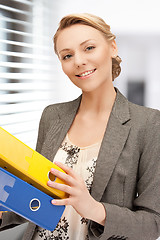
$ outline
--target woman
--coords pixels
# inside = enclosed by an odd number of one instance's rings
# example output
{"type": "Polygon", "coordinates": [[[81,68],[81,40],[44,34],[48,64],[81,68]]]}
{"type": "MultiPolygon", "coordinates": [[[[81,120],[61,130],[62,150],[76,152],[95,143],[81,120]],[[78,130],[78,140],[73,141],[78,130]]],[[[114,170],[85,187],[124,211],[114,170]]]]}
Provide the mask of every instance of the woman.
{"type": "MultiPolygon", "coordinates": [[[[69,198],[53,200],[52,204],[59,205],[67,205],[59,223],[53,232],[47,231],[30,223],[23,239],[70,239],[74,240],[91,239],[109,239],[152,240],[157,239],[160,234],[160,137],[160,111],[136,105],[128,101],[113,85],[113,81],[120,73],[120,64],[121,60],[118,56],[115,36],[111,33],[110,28],[101,18],[88,14],[73,14],[65,17],[61,20],[60,25],[54,37],[55,51],[61,63],[64,72],[74,84],[82,90],[82,95],[77,99],[70,102],[51,105],[44,110],[40,123],[37,150],[64,170],[65,174],[52,169],[52,173],[67,183],[62,185],[49,181],[48,186],[67,192],[69,198]]],[[[15,222],[13,214],[3,214],[1,228],[8,227],[15,222]]],[[[18,225],[18,217],[16,217],[18,225]]]]}

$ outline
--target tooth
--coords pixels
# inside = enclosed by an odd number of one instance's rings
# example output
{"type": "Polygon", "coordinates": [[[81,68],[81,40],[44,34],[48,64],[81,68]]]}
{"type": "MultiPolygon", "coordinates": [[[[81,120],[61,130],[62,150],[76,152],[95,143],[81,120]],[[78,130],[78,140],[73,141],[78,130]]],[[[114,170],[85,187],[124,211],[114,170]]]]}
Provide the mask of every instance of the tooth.
{"type": "Polygon", "coordinates": [[[84,77],[82,76],[86,76],[92,73],[94,70],[90,71],[88,71],[80,75],[80,76],[84,77]]]}

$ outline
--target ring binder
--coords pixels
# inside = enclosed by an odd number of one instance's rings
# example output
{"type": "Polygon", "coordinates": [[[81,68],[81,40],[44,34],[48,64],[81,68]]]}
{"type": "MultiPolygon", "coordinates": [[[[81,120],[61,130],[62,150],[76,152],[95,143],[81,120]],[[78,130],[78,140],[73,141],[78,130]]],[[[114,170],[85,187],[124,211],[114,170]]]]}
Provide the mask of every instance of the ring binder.
{"type": "MultiPolygon", "coordinates": [[[[32,149],[15,137],[2,128],[0,127],[0,167],[4,168],[4,169],[32,185],[49,195],[55,198],[63,198],[68,197],[66,193],[60,190],[52,188],[46,185],[49,179],[49,173],[51,168],[54,168],[59,170],[60,171],[64,172],[63,170],[53,163],[36,151],[32,149]]],[[[64,182],[58,178],[55,178],[52,174],[52,178],[54,178],[54,181],[58,183],[62,183],[63,184],[64,182]]]]}
{"type": "Polygon", "coordinates": [[[33,222],[37,225],[48,230],[53,231],[58,223],[63,213],[65,206],[56,206],[51,204],[52,197],[49,196],[38,189],[34,187],[0,167],[0,204],[10,210],[33,222]]]}

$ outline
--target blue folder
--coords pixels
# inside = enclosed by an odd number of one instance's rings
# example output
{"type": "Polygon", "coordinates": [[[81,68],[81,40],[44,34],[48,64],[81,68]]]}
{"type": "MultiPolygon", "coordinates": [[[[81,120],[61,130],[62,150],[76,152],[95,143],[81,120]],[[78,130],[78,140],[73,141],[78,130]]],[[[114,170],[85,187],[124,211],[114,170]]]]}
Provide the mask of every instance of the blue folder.
{"type": "Polygon", "coordinates": [[[5,207],[4,206],[0,204],[0,211],[11,211],[5,207]]]}
{"type": "Polygon", "coordinates": [[[2,168],[0,168],[0,211],[10,210],[25,218],[39,226],[48,230],[53,231],[57,225],[63,213],[65,206],[55,206],[50,203],[53,198],[27,183],[19,178],[8,172],[2,168]]]}

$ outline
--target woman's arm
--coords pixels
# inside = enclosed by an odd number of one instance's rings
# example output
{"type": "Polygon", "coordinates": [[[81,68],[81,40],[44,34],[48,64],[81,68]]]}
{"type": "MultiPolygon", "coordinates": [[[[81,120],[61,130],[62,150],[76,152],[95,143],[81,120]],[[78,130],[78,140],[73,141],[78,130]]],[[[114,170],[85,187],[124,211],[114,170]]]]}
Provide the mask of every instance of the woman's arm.
{"type": "MultiPolygon", "coordinates": [[[[141,134],[141,142],[137,142],[136,144],[141,144],[142,149],[139,161],[139,166],[137,174],[137,181],[136,190],[138,194],[133,201],[133,205],[132,210],[127,208],[127,204],[123,207],[118,206],[110,203],[106,201],[105,197],[108,197],[104,194],[101,200],[106,210],[106,215],[107,215],[103,233],[101,235],[102,239],[109,239],[109,237],[114,236],[113,240],[114,239],[141,240],[156,240],[160,235],[160,111],[149,111],[147,123],[145,124],[144,129],[143,135],[141,134]],[[118,236],[124,238],[116,238],[118,236]]],[[[100,236],[100,226],[91,220],[89,230],[91,235],[100,236]]],[[[127,202],[127,196],[125,196],[126,200],[127,202]]],[[[124,195],[125,193],[125,187],[124,189],[124,195]]]]}
{"type": "Polygon", "coordinates": [[[0,231],[1,231],[12,228],[23,223],[27,222],[29,220],[27,220],[22,217],[18,215],[13,212],[9,211],[10,212],[1,212],[1,216],[0,221],[1,222],[0,227],[0,231]]]}
{"type": "MultiPolygon", "coordinates": [[[[11,212],[0,212],[0,231],[11,228],[18,225],[28,221],[20,216],[19,216],[13,212],[9,211],[11,212]]],[[[42,115],[39,126],[39,130],[37,144],[37,151],[40,152],[41,150],[42,145],[44,136],[43,131],[44,133],[44,124],[43,124],[45,116],[46,108],[45,108],[42,115]]]]}

